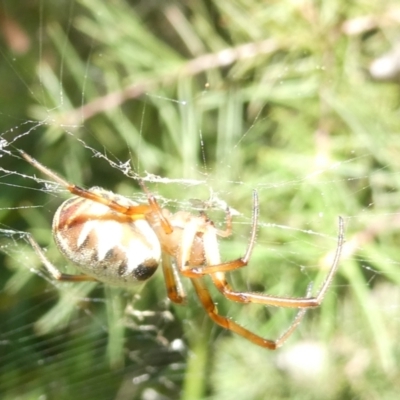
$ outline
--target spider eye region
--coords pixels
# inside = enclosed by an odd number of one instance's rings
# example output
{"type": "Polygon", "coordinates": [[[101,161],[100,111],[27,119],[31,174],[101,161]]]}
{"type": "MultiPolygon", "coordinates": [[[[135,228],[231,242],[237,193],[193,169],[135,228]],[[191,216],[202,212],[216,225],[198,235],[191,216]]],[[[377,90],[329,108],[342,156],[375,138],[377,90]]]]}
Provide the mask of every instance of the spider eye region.
{"type": "MultiPolygon", "coordinates": [[[[113,285],[127,287],[146,280],[152,276],[160,263],[161,255],[161,246],[156,234],[147,221],[143,219],[135,219],[112,210],[106,205],[79,197],[72,197],[64,202],[58,209],[53,220],[53,233],[55,241],[61,253],[78,267],[83,273],[91,276],[102,282],[113,285]]],[[[124,202],[133,205],[137,204],[124,197],[124,202]]]]}

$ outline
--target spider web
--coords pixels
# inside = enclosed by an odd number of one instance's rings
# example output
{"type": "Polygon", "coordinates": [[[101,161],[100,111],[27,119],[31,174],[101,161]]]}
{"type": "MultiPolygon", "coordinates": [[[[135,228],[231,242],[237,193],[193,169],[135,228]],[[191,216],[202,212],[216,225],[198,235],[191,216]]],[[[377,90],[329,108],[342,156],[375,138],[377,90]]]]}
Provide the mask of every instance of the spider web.
{"type": "MultiPolygon", "coordinates": [[[[69,399],[77,396],[89,399],[143,399],[210,398],[262,398],[267,391],[277,398],[299,398],[330,370],[339,377],[326,392],[333,398],[346,398],[340,390],[341,385],[356,397],[378,388],[378,380],[385,382],[389,394],[399,373],[396,340],[400,331],[399,307],[398,204],[397,132],[391,95],[379,109],[363,103],[349,91],[335,93],[327,81],[338,79],[325,64],[290,51],[285,40],[266,39],[254,31],[229,32],[230,40],[215,28],[215,48],[203,30],[206,10],[166,3],[162,11],[149,4],[116,2],[113,7],[85,0],[64,2],[57,10],[44,1],[29,5],[34,16],[28,21],[21,20],[22,10],[8,4],[0,14],[4,46],[2,53],[5,91],[11,100],[2,102],[0,134],[0,319],[0,397],[7,399],[69,399]],[[339,214],[346,220],[346,243],[339,272],[320,311],[308,312],[297,334],[277,353],[268,353],[212,325],[197,302],[188,282],[183,282],[188,293],[188,306],[176,308],[167,301],[161,272],[145,285],[129,291],[91,283],[73,284],[52,282],[27,242],[30,233],[45,250],[49,259],[63,271],[76,271],[58,252],[51,240],[51,218],[58,206],[70,194],[24,161],[17,150],[22,149],[71,182],[87,187],[100,186],[144,203],[147,199],[137,186],[137,177],[144,180],[163,208],[196,212],[205,211],[218,227],[223,227],[226,206],[234,212],[233,236],[220,242],[222,259],[235,259],[245,252],[251,226],[253,189],[259,192],[261,205],[257,244],[249,267],[229,275],[234,287],[278,295],[303,296],[310,281],[316,290],[331,264],[336,245],[339,214]],[[374,374],[371,383],[361,377],[374,374]]],[[[294,311],[238,306],[225,301],[212,291],[221,313],[266,337],[276,338],[291,321],[294,311]]],[[[351,45],[354,27],[368,31],[367,21],[348,18],[342,32],[351,45]]],[[[384,88],[370,82],[362,94],[367,98],[383,93],[384,88]]],[[[372,60],[380,36],[368,40],[361,42],[372,60]]],[[[240,15],[213,4],[213,12],[226,18],[240,15]]],[[[354,60],[349,56],[349,76],[361,79],[354,60]]],[[[243,4],[247,14],[253,9],[243,4]]]]}

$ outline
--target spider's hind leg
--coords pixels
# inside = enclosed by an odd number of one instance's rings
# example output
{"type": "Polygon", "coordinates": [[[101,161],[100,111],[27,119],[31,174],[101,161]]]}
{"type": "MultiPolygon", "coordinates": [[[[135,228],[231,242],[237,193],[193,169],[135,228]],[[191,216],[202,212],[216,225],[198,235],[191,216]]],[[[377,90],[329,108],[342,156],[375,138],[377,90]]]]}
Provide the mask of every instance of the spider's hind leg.
{"type": "MultiPolygon", "coordinates": [[[[208,290],[204,283],[199,279],[192,279],[192,283],[203,306],[211,319],[220,326],[241,336],[255,344],[268,349],[274,350],[283,345],[286,340],[290,337],[299,325],[303,318],[306,312],[306,309],[300,309],[289,327],[277,340],[266,339],[254,333],[235,322],[229,318],[219,314],[216,306],[212,299],[208,290]]],[[[312,285],[310,284],[307,289],[306,297],[310,296],[312,285]]]]}
{"type": "Polygon", "coordinates": [[[98,282],[98,280],[90,276],[82,274],[67,274],[63,273],[56,268],[48,259],[44,253],[43,249],[39,245],[28,232],[27,237],[29,242],[33,249],[39,257],[43,264],[46,269],[49,273],[55,280],[62,281],[76,282],[89,281],[94,281],[98,282]]]}

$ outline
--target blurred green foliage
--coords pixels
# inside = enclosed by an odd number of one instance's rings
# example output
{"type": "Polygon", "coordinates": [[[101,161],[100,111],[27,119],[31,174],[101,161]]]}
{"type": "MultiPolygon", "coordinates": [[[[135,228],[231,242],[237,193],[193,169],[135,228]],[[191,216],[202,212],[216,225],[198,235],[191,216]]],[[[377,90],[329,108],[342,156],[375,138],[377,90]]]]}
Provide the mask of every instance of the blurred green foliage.
{"type": "MultiPolygon", "coordinates": [[[[396,399],[399,392],[400,276],[398,247],[400,166],[399,87],[397,82],[377,83],[368,74],[369,63],[396,45],[400,31],[398,2],[332,1],[131,1],[67,0],[55,3],[42,1],[3,2],[1,6],[0,121],[0,216],[0,328],[0,393],[2,399],[254,399],[396,399]],[[338,275],[321,308],[308,312],[298,332],[278,352],[267,352],[211,324],[190,290],[186,308],[168,304],[161,273],[136,294],[92,284],[53,284],[40,270],[40,263],[20,232],[31,232],[57,266],[66,264],[51,242],[51,215],[65,196],[28,177],[41,175],[19,157],[16,148],[21,148],[74,183],[86,186],[99,186],[144,201],[134,181],[120,172],[128,160],[135,174],[165,178],[148,184],[164,207],[193,210],[193,199],[209,200],[211,194],[241,213],[234,220],[234,236],[220,243],[223,259],[233,259],[244,253],[250,228],[252,189],[260,191],[261,222],[251,266],[231,274],[234,287],[280,295],[303,296],[309,281],[322,282],[336,244],[338,214],[345,218],[347,242],[338,275]]],[[[290,324],[293,311],[237,306],[216,296],[220,311],[262,335],[275,338],[290,324]]],[[[209,211],[216,224],[223,223],[224,211],[209,211]]]]}

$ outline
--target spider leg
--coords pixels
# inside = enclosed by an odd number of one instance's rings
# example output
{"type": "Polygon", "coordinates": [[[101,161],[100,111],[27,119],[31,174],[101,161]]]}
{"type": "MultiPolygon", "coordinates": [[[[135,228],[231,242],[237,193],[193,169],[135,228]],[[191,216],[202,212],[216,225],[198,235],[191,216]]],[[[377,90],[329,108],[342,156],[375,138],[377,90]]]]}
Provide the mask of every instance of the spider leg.
{"type": "MultiPolygon", "coordinates": [[[[216,233],[217,235],[225,238],[230,236],[232,233],[232,214],[229,207],[227,207],[225,211],[225,216],[226,214],[225,221],[225,229],[221,230],[216,230],[216,233]]],[[[199,213],[205,216],[205,217],[208,221],[208,217],[207,217],[205,212],[203,211],[199,213]]]]}
{"type": "Polygon", "coordinates": [[[205,252],[206,260],[206,265],[189,265],[189,261],[191,257],[192,248],[197,234],[199,232],[198,223],[195,219],[187,223],[183,229],[182,237],[182,241],[177,259],[177,266],[183,276],[190,278],[198,278],[205,275],[209,275],[218,272],[228,272],[242,267],[247,265],[247,261],[242,258],[235,261],[223,264],[219,263],[216,265],[209,265],[209,260],[206,254],[211,253],[219,257],[219,253],[217,237],[219,231],[212,227],[204,232],[203,237],[204,248],[208,248],[205,252]]]}
{"type": "Polygon", "coordinates": [[[162,266],[167,293],[168,296],[171,301],[178,304],[184,304],[186,301],[186,295],[184,290],[176,267],[173,263],[171,256],[163,252],[162,261],[162,266]]]}
{"type": "Polygon", "coordinates": [[[23,158],[36,168],[59,184],[65,187],[70,192],[75,195],[107,206],[111,209],[119,213],[130,216],[134,220],[145,219],[145,215],[151,212],[153,212],[157,214],[163,228],[166,233],[172,233],[172,228],[169,222],[162,213],[161,209],[153,195],[148,190],[145,186],[142,180],[139,180],[139,184],[148,197],[149,205],[133,205],[127,206],[120,204],[114,200],[85,189],[71,183],[67,181],[40,163],[35,159],[23,151],[19,150],[23,158]]]}
{"type": "Polygon", "coordinates": [[[139,184],[145,194],[146,194],[151,210],[158,215],[160,221],[165,233],[169,234],[172,233],[173,229],[168,219],[163,216],[161,208],[158,203],[154,196],[148,189],[145,185],[143,180],[139,178],[139,184]]]}
{"type": "MultiPolygon", "coordinates": [[[[283,345],[284,342],[290,337],[302,320],[306,312],[305,308],[299,310],[288,329],[276,340],[266,339],[250,331],[227,317],[220,315],[215,304],[212,299],[208,290],[204,283],[199,279],[191,279],[192,283],[199,298],[205,310],[213,321],[222,327],[233,332],[262,347],[274,350],[283,345]]],[[[307,290],[306,297],[311,293],[311,286],[310,284],[307,290]]]]}
{"type": "Polygon", "coordinates": [[[225,238],[230,236],[232,233],[232,214],[229,207],[227,207],[226,210],[226,221],[225,219],[226,226],[224,230],[217,230],[217,235],[225,238]]]}
{"type": "MultiPolygon", "coordinates": [[[[227,281],[223,272],[217,272],[210,275],[213,282],[218,289],[224,296],[230,300],[243,303],[254,303],[280,307],[297,308],[305,308],[316,307],[320,305],[329,287],[338,268],[339,261],[344,241],[344,224],[343,219],[339,216],[339,229],[337,246],[334,259],[330,269],[323,283],[314,297],[300,297],[296,298],[273,296],[266,294],[247,292],[234,291],[227,281]]],[[[213,252],[208,255],[210,259],[215,258],[215,261],[218,265],[219,259],[219,254],[217,258],[213,252]]]]}
{"type": "Polygon", "coordinates": [[[28,232],[27,234],[27,238],[29,242],[33,249],[37,254],[48,272],[55,280],[62,281],[78,282],[85,281],[94,281],[98,282],[98,280],[90,276],[81,274],[77,274],[77,275],[61,273],[47,258],[44,253],[42,248],[38,244],[28,232]]]}
{"type": "Polygon", "coordinates": [[[236,260],[224,263],[221,263],[218,246],[217,236],[227,237],[231,234],[232,224],[231,214],[228,207],[226,221],[227,225],[225,230],[210,229],[203,233],[203,238],[206,261],[206,266],[186,267],[186,262],[189,258],[190,253],[197,231],[197,225],[193,224],[188,224],[184,229],[181,250],[181,260],[179,266],[183,275],[190,278],[194,278],[206,275],[212,275],[216,273],[220,274],[238,269],[247,266],[253,250],[255,243],[257,228],[259,210],[258,195],[255,190],[253,193],[253,205],[252,226],[248,246],[244,256],[236,260]]]}
{"type": "MultiPolygon", "coordinates": [[[[301,322],[304,316],[307,311],[307,308],[300,308],[298,312],[296,313],[295,317],[290,325],[286,330],[275,342],[277,346],[278,347],[282,346],[284,343],[292,334],[299,325],[301,322]]],[[[310,283],[307,288],[306,294],[306,298],[310,297],[311,295],[313,283],[310,283]]]]}

